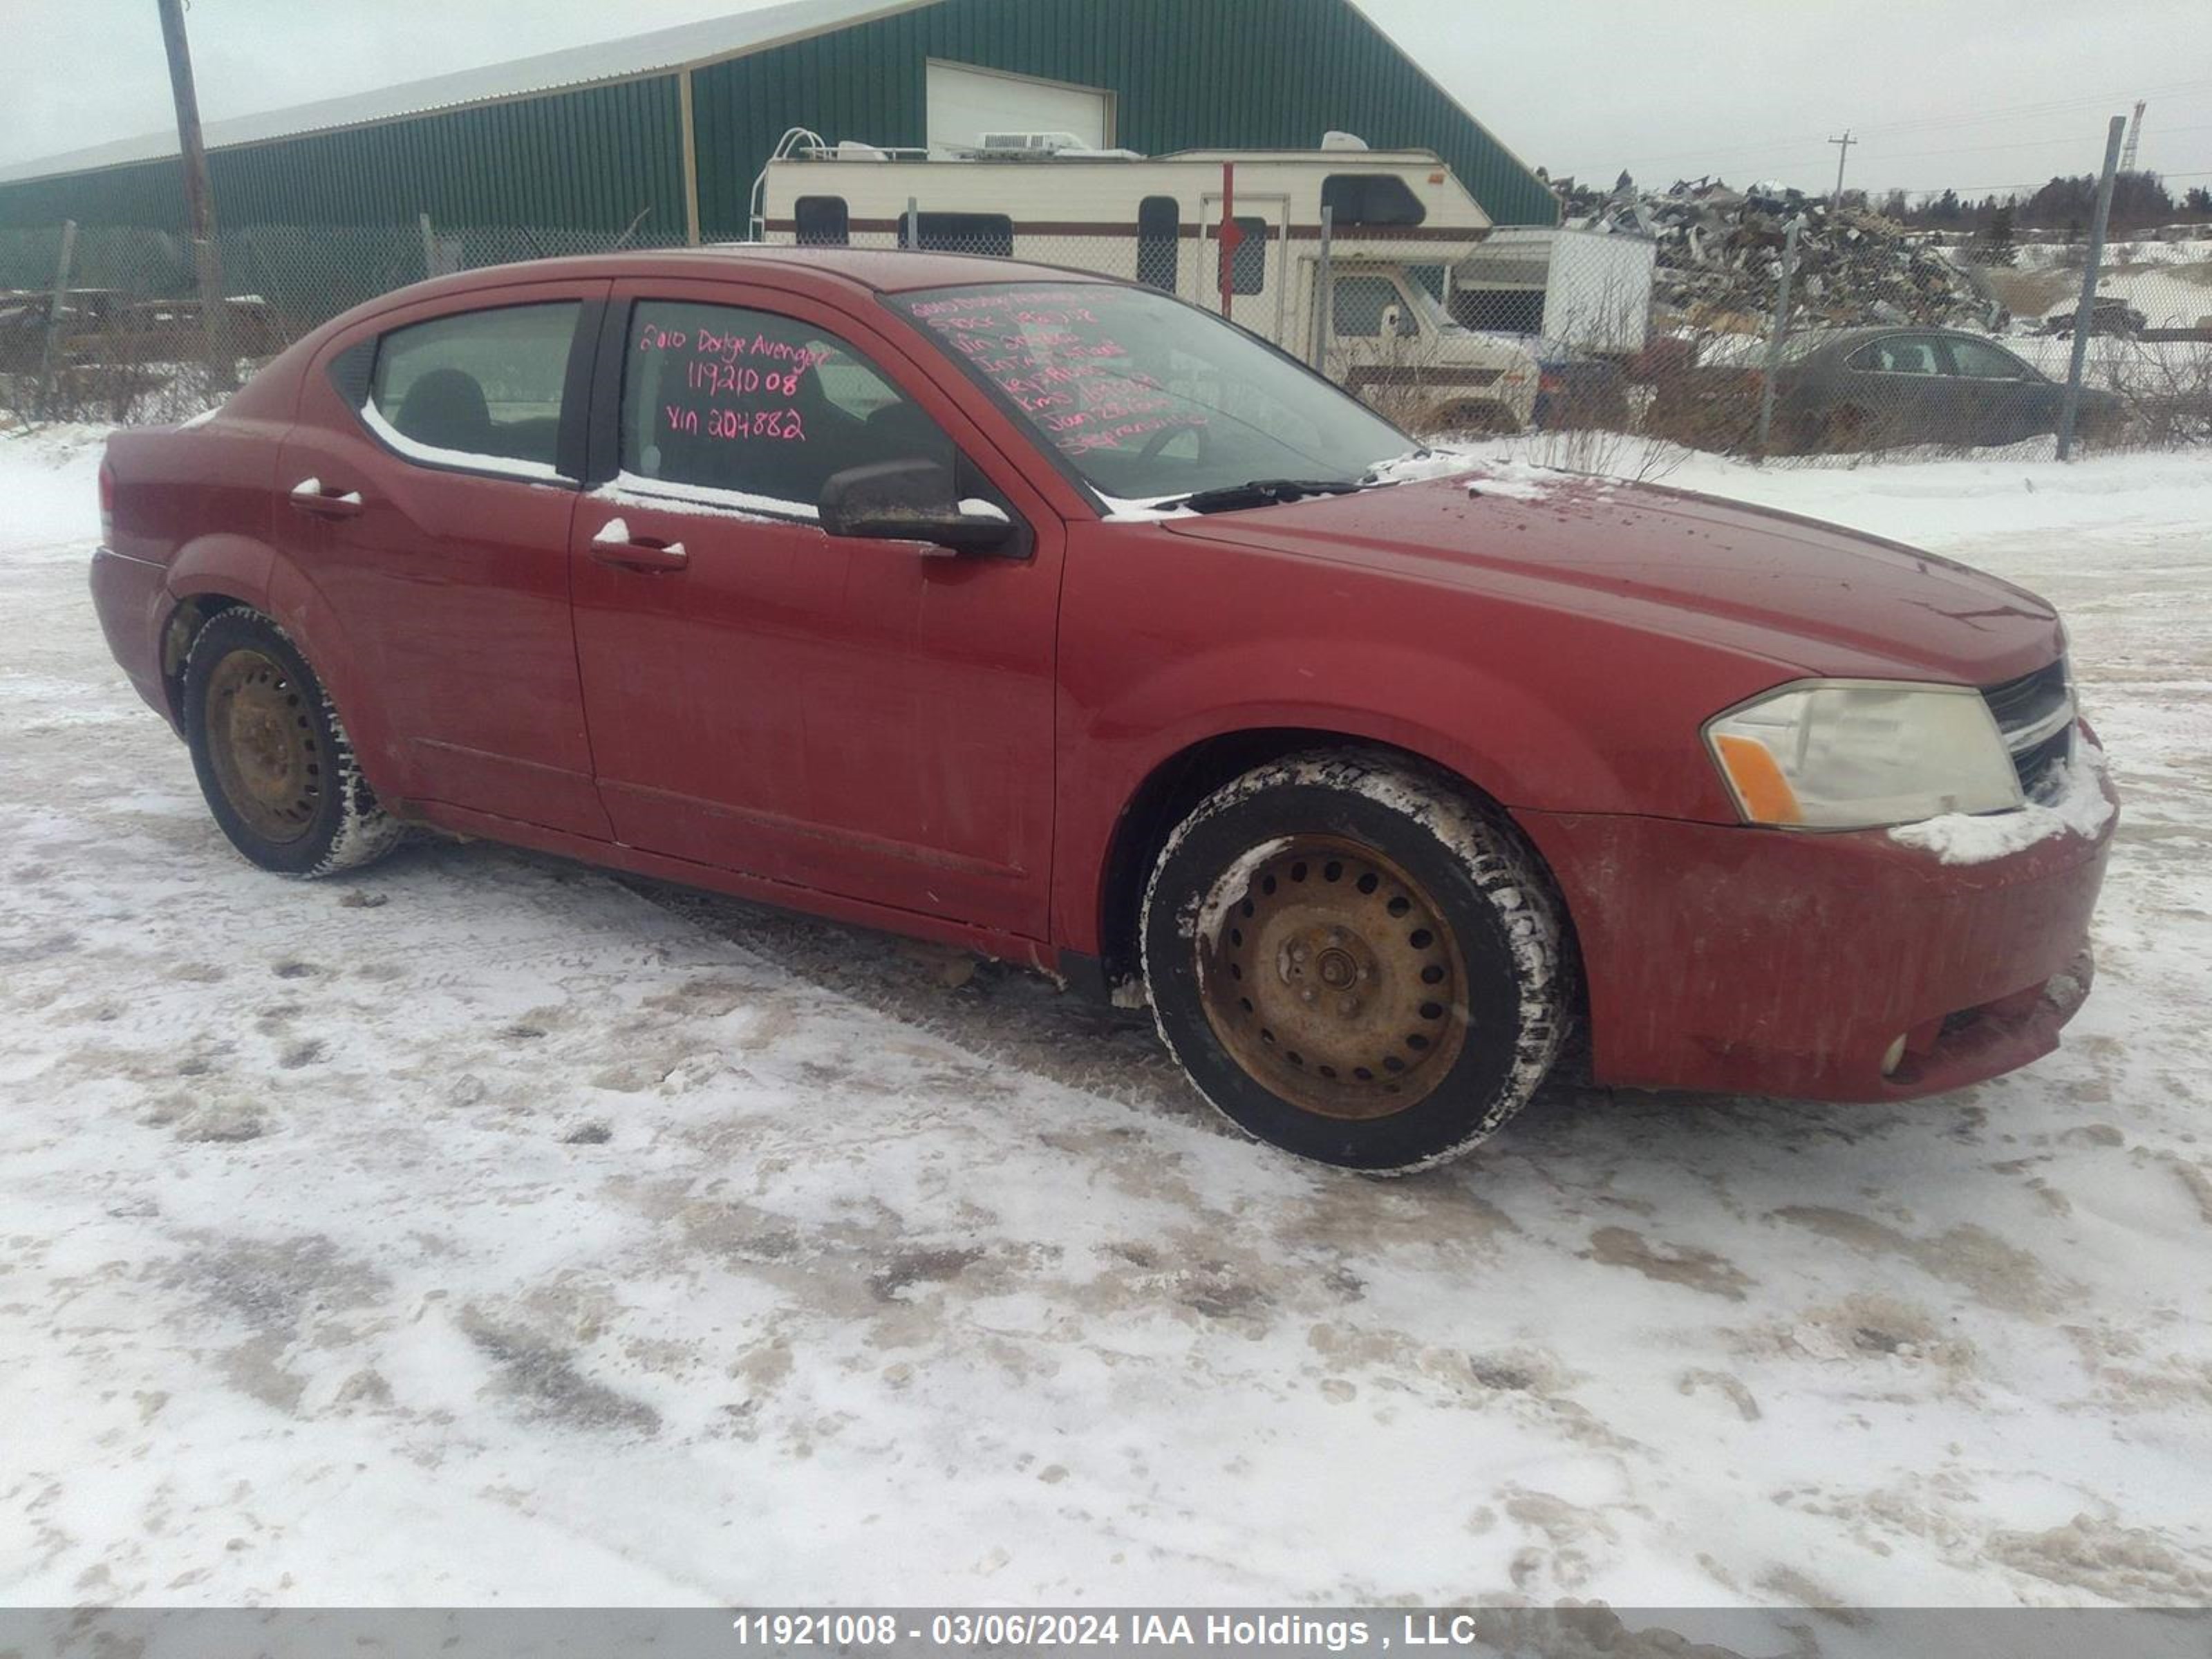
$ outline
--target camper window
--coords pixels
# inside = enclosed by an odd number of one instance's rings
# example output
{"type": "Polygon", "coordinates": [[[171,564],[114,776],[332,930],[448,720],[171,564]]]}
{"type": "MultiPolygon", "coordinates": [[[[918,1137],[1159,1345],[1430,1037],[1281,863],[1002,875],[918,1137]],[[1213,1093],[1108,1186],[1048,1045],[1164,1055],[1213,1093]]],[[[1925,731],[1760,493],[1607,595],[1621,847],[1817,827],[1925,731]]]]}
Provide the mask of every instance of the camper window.
{"type": "Polygon", "coordinates": [[[846,468],[873,462],[921,459],[953,465],[953,444],[945,433],[864,357],[818,327],[766,312],[672,301],[644,301],[635,307],[628,336],[619,467],[632,487],[651,489],[650,481],[719,495],[728,505],[812,517],[826,478],[846,468]]]}
{"type": "MultiPolygon", "coordinates": [[[[998,214],[922,210],[913,216],[918,221],[919,246],[923,250],[1012,258],[1013,251],[1013,227],[1010,216],[998,214]]],[[[908,220],[904,215],[898,219],[898,246],[908,246],[908,220]]]]}
{"type": "Polygon", "coordinates": [[[796,241],[800,246],[846,246],[849,240],[848,204],[842,198],[832,196],[806,196],[797,198],[794,211],[796,241]]]}
{"type": "Polygon", "coordinates": [[[1177,289],[1180,206],[1175,197],[1152,196],[1143,198],[1139,206],[1138,229],[1137,279],[1139,283],[1170,292],[1177,289]]]}
{"type": "Polygon", "coordinates": [[[1339,231],[1359,226],[1414,226],[1424,222],[1426,209],[1403,179],[1395,174],[1344,173],[1326,176],[1322,185],[1321,205],[1331,212],[1333,227],[1339,231]]]}

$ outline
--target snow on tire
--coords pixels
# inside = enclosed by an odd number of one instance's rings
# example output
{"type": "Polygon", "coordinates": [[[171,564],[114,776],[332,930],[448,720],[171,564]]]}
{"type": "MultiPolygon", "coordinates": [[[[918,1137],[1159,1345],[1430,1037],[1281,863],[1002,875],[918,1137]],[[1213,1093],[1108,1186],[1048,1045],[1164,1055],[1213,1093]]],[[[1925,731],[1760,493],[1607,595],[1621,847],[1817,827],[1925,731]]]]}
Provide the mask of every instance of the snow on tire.
{"type": "Polygon", "coordinates": [[[232,842],[248,860],[277,873],[312,878],[362,866],[386,854],[404,836],[404,826],[384,811],[362,773],[339,714],[299,647],[275,620],[240,607],[218,612],[200,629],[187,654],[184,678],[184,723],[196,773],[212,815],[232,842]]]}
{"type": "Polygon", "coordinates": [[[1509,824],[1418,763],[1347,749],[1294,757],[1258,767],[1208,796],[1170,836],[1152,869],[1139,924],[1145,980],[1162,1039],[1204,1096],[1248,1133],[1303,1157],[1376,1173],[1405,1173],[1447,1161],[1486,1137],[1527,1103],[1556,1060],[1569,1017],[1561,907],[1537,860],[1509,824]]]}

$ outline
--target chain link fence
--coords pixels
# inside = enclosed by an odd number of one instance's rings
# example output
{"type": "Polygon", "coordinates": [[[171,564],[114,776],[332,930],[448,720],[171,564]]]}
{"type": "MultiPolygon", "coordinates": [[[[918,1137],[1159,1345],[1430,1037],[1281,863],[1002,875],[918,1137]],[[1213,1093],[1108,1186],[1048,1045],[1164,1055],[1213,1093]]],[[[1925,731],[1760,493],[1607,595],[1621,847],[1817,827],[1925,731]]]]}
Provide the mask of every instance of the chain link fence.
{"type": "MultiPolygon", "coordinates": [[[[906,215],[845,233],[848,245],[1013,257],[1145,283],[1226,314],[1346,386],[1419,435],[1519,432],[1536,460],[1644,477],[1686,448],[1781,459],[1947,453],[2048,439],[2057,427],[2086,251],[2070,246],[1940,240],[1864,210],[1703,184],[1601,204],[1556,230],[1503,227],[1464,247],[1382,258],[1371,235],[1356,243],[1241,218],[1226,256],[1214,227],[1182,226],[1173,234],[1028,234],[1006,219],[911,205],[906,215]]],[[[21,420],[161,421],[181,418],[213,402],[227,380],[352,305],[434,274],[544,257],[669,244],[653,232],[434,225],[392,228],[248,227],[219,238],[226,300],[214,330],[201,313],[189,242],[173,233],[99,227],[64,229],[0,230],[0,410],[21,420]]],[[[2096,447],[2212,444],[2212,235],[2203,240],[2144,239],[2112,250],[2091,314],[2077,433],[2096,447]]]]}
{"type": "Polygon", "coordinates": [[[672,239],[635,228],[619,233],[570,228],[434,226],[426,219],[411,227],[247,226],[217,237],[225,300],[213,329],[203,312],[190,240],[174,233],[118,226],[0,230],[0,412],[22,422],[76,420],[133,423],[183,419],[216,401],[227,383],[350,307],[434,275],[536,258],[668,244],[672,239]]]}

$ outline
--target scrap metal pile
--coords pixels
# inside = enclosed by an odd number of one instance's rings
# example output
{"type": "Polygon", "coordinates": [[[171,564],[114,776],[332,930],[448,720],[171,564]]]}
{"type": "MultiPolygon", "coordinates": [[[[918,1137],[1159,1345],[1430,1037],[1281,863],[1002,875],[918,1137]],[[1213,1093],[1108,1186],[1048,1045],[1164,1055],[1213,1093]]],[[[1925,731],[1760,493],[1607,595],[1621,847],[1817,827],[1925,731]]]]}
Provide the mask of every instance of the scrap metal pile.
{"type": "Polygon", "coordinates": [[[1654,301],[1685,333],[1763,333],[1772,315],[1789,221],[1801,221],[1793,283],[1792,326],[1838,327],[1885,324],[1998,329],[2008,314],[1978,277],[1895,221],[1861,206],[1832,208],[1793,189],[1763,184],[1741,191],[1712,179],[1678,182],[1664,193],[1628,191],[1601,195],[1565,185],[1566,225],[1653,237],[1657,246],[1654,301]]]}

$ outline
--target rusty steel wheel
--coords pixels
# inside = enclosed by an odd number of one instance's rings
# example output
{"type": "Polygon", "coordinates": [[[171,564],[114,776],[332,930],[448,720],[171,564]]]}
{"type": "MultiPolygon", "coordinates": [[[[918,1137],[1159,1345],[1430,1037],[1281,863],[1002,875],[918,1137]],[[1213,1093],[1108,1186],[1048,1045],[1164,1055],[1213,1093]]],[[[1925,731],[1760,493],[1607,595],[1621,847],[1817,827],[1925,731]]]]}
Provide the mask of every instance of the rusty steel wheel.
{"type": "Polygon", "coordinates": [[[180,714],[202,793],[216,823],[243,856],[266,869],[290,876],[319,877],[367,865],[398,845],[404,828],[383,810],[360,770],[338,714],[294,641],[272,619],[242,607],[232,607],[210,617],[193,636],[184,665],[180,714]]]}
{"type": "Polygon", "coordinates": [[[1449,778],[1404,757],[1334,749],[1269,762],[1214,789],[1172,831],[1155,860],[1139,925],[1145,985],[1162,1037],[1204,1097],[1246,1133],[1305,1158],[1378,1173],[1414,1170],[1453,1157],[1483,1139],[1526,1103],[1550,1067],[1565,1027],[1569,1001],[1563,916],[1545,870],[1511,824],[1449,778]]]}
{"type": "Polygon", "coordinates": [[[308,704],[284,666],[257,649],[238,648],[223,656],[210,673],[205,707],[210,759],[225,799],[252,833],[274,844],[289,843],[303,836],[315,819],[323,789],[323,760],[308,704]]]}
{"type": "Polygon", "coordinates": [[[1427,1098],[1451,1071],[1467,1036],[1466,965],[1453,931],[1435,899],[1394,862],[1371,848],[1334,836],[1286,837],[1256,866],[1233,866],[1206,898],[1199,947],[1204,1009],[1216,1036],[1243,1067],[1286,1101],[1326,1117],[1364,1121],[1401,1112],[1427,1098]]]}

